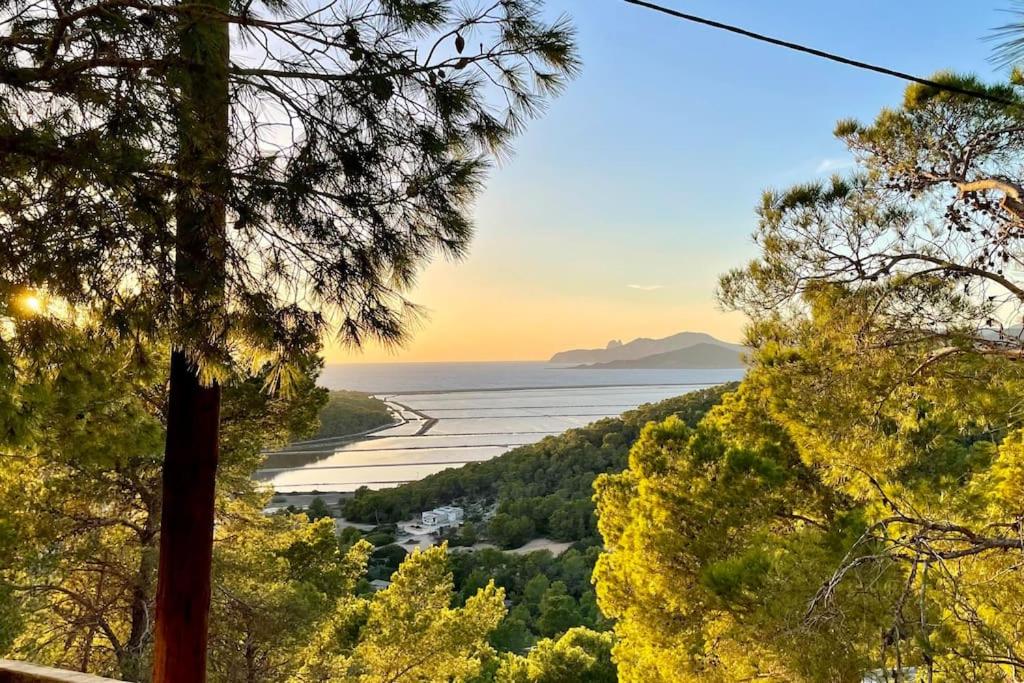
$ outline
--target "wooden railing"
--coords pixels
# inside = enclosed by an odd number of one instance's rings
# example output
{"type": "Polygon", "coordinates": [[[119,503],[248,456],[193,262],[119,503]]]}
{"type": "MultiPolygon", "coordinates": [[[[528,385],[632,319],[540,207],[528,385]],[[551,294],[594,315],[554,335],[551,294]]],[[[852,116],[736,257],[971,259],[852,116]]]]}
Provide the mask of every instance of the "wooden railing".
{"type": "Polygon", "coordinates": [[[39,666],[19,661],[0,659],[0,683],[122,683],[112,679],[71,671],[39,666]]]}

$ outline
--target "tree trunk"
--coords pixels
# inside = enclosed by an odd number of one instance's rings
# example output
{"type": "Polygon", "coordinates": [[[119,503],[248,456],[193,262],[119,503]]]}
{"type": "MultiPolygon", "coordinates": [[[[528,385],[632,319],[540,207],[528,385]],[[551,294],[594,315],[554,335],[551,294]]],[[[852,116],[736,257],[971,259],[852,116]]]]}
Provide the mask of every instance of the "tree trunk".
{"type": "Polygon", "coordinates": [[[205,680],[214,521],[214,498],[219,442],[220,386],[202,373],[202,364],[219,362],[224,349],[224,317],[226,238],[226,201],[228,189],[229,99],[228,66],[230,48],[228,25],[215,17],[229,12],[229,0],[184,0],[179,30],[181,66],[174,75],[180,101],[178,108],[179,147],[176,168],[179,185],[176,199],[175,290],[176,314],[175,349],[172,355],[163,484],[153,672],[153,683],[201,683],[205,680]]]}
{"type": "Polygon", "coordinates": [[[127,681],[146,681],[144,662],[153,629],[153,616],[151,612],[151,603],[153,579],[157,568],[159,533],[158,519],[159,513],[159,504],[146,502],[147,514],[143,532],[139,538],[141,550],[131,595],[130,620],[129,636],[119,656],[120,677],[127,681]]]}
{"type": "Polygon", "coordinates": [[[175,351],[172,358],[166,453],[163,471],[163,501],[157,593],[153,683],[201,683],[205,681],[208,620],[211,596],[211,569],[214,522],[214,494],[218,452],[220,389],[218,385],[203,386],[195,369],[190,367],[183,351],[175,351]]]}
{"type": "Polygon", "coordinates": [[[257,683],[258,679],[255,663],[256,654],[254,646],[250,638],[246,644],[245,652],[246,672],[246,683],[257,683]]]}

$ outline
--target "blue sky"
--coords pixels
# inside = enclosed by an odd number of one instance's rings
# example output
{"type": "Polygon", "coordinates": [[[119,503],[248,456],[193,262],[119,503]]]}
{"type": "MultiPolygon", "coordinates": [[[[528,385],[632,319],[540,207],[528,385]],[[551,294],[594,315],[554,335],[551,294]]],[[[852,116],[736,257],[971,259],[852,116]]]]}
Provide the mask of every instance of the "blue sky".
{"type": "MultiPolygon", "coordinates": [[[[801,182],[843,166],[849,155],[830,135],[837,118],[870,118],[883,106],[898,104],[905,84],[893,78],[857,70],[671,18],[616,0],[547,0],[547,12],[569,14],[578,28],[584,73],[516,143],[514,157],[495,171],[476,209],[477,236],[468,259],[458,264],[439,263],[429,266],[411,297],[432,312],[409,345],[397,354],[370,347],[359,355],[328,349],[329,361],[539,359],[565,347],[603,345],[608,339],[665,335],[684,330],[707,331],[727,339],[738,340],[744,320],[717,310],[713,295],[717,275],[755,256],[749,236],[754,226],[753,209],[764,189],[801,182]]],[[[1006,75],[987,61],[992,46],[981,39],[1006,20],[1010,1],[864,0],[844,3],[803,0],[662,0],[664,5],[926,77],[940,69],[974,72],[993,81],[1006,75]]]]}

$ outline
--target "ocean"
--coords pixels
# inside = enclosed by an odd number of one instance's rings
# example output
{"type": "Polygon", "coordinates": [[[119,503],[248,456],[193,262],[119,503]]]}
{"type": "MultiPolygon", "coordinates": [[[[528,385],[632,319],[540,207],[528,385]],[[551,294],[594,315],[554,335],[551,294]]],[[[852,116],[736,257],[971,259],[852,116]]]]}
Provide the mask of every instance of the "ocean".
{"type": "Polygon", "coordinates": [[[348,493],[362,486],[384,488],[423,478],[429,474],[470,462],[489,459],[514,448],[652,402],[743,377],[744,370],[590,370],[538,362],[475,362],[471,363],[388,363],[327,365],[319,383],[330,389],[350,389],[368,392],[386,401],[396,415],[398,424],[357,438],[331,439],[296,443],[270,456],[256,477],[281,493],[348,493]]]}

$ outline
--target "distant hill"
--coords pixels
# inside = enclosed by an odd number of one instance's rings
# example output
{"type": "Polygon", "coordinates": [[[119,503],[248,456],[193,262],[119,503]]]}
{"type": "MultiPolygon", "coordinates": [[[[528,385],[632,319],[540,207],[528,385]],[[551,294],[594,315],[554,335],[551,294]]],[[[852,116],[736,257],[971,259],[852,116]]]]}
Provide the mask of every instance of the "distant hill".
{"type": "Polygon", "coordinates": [[[719,340],[705,333],[684,332],[660,339],[640,338],[626,343],[616,340],[611,341],[604,349],[578,349],[559,352],[552,356],[549,363],[569,363],[584,364],[636,360],[650,356],[681,350],[703,344],[711,345],[733,350],[738,354],[744,351],[744,347],[719,340]]]}
{"type": "Polygon", "coordinates": [[[611,361],[577,366],[581,369],[720,369],[743,368],[742,349],[731,348],[717,344],[700,343],[681,349],[647,356],[637,359],[611,361]]]}
{"type": "Polygon", "coordinates": [[[310,439],[318,439],[344,436],[395,423],[395,417],[384,402],[364,392],[342,390],[330,391],[328,401],[319,412],[320,428],[310,439]]]}

